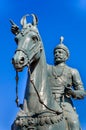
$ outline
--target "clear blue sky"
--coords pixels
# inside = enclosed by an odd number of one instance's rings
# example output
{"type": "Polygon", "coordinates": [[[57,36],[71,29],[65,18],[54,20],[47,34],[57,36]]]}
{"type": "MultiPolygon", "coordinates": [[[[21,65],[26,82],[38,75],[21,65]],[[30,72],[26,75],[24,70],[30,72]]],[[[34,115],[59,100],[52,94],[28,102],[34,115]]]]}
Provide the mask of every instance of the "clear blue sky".
{"type": "MultiPolygon", "coordinates": [[[[68,62],[66,63],[71,66],[78,69],[82,78],[83,83],[86,90],[86,36],[86,0],[4,0],[0,2],[0,61],[0,113],[0,130],[10,130],[11,125],[16,116],[18,109],[14,101],[15,99],[15,72],[13,67],[11,63],[11,58],[13,57],[16,47],[16,45],[14,41],[14,37],[10,30],[11,24],[10,26],[9,19],[13,19],[16,24],[20,26],[20,20],[23,15],[30,13],[35,13],[38,17],[39,21],[38,26],[42,39],[44,44],[47,62],[47,63],[52,64],[53,64],[53,50],[55,46],[59,43],[59,38],[60,36],[64,36],[64,41],[65,45],[67,45],[70,51],[70,57],[68,62]]],[[[82,130],[86,130],[86,99],[79,101],[74,101],[76,107],[78,112],[82,128],[82,130]]],[[[19,92],[20,102],[24,101],[23,100],[24,91],[26,83],[27,75],[27,69],[25,69],[22,73],[18,74],[20,75],[19,86],[19,92]]]]}

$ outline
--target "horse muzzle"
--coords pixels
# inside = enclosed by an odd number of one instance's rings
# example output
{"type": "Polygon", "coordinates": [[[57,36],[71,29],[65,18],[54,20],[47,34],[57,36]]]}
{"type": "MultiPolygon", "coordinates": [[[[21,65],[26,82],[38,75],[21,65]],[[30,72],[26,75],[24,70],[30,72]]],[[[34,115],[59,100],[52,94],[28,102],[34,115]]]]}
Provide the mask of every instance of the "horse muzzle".
{"type": "Polygon", "coordinates": [[[17,71],[19,72],[22,71],[25,66],[27,66],[28,61],[27,63],[26,61],[26,58],[22,57],[19,58],[21,59],[16,59],[14,58],[16,57],[12,58],[12,63],[14,67],[16,70],[17,71]]]}

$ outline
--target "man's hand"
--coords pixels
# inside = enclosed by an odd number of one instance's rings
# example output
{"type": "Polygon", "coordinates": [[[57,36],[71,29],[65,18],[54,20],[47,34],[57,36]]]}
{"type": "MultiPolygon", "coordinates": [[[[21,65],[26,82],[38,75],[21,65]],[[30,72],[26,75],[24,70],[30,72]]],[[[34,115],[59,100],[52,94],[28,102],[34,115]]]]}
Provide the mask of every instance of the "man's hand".
{"type": "Polygon", "coordinates": [[[66,97],[70,98],[71,97],[73,92],[72,88],[68,87],[66,87],[65,92],[66,97]]]}
{"type": "Polygon", "coordinates": [[[82,99],[86,96],[86,92],[83,90],[73,90],[72,97],[78,99],[82,99]]]}
{"type": "Polygon", "coordinates": [[[19,28],[10,18],[10,22],[12,26],[11,28],[11,32],[16,35],[20,32],[19,28]]]}
{"type": "Polygon", "coordinates": [[[86,91],[82,90],[74,90],[71,88],[67,87],[65,90],[66,95],[69,99],[71,97],[77,99],[83,99],[86,95],[86,91]]]}
{"type": "Polygon", "coordinates": [[[11,30],[12,33],[16,35],[19,33],[19,27],[15,25],[12,25],[11,30]]]}

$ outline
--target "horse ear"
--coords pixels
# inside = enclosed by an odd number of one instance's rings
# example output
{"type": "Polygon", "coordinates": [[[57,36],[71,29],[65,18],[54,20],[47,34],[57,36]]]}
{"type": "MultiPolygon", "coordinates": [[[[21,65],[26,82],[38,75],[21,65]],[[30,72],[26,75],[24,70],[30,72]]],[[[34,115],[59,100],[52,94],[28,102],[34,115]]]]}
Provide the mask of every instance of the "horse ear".
{"type": "MultiPolygon", "coordinates": [[[[27,15],[23,16],[20,22],[23,27],[26,27],[27,23],[26,17],[31,15],[29,15],[28,13],[27,15]]],[[[38,24],[38,19],[36,15],[35,14],[31,14],[32,18],[33,17],[32,25],[35,26],[38,24]]]]}
{"type": "Polygon", "coordinates": [[[25,27],[27,23],[26,16],[30,16],[29,15],[28,13],[27,15],[23,16],[20,22],[23,27],[25,27]]]}
{"type": "Polygon", "coordinates": [[[36,15],[35,14],[31,14],[33,18],[32,26],[33,24],[35,27],[38,23],[38,19],[36,15]]]}

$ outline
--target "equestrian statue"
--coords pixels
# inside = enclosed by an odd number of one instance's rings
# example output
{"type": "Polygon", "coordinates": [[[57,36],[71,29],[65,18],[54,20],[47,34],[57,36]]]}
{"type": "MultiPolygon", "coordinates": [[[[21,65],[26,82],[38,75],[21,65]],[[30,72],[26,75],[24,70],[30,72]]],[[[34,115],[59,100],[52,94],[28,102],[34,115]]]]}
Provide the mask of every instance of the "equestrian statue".
{"type": "Polygon", "coordinates": [[[54,60],[55,65],[50,65],[46,63],[46,59],[42,40],[39,32],[37,27],[38,21],[37,16],[34,14],[28,14],[24,16],[23,16],[21,20],[22,29],[21,29],[11,20],[10,20],[12,27],[11,25],[11,30],[12,32],[15,36],[15,41],[17,44],[17,48],[14,55],[12,59],[12,63],[16,71],[16,100],[17,106],[21,108],[20,109],[11,127],[11,130],[81,130],[81,128],[76,110],[75,110],[73,105],[72,98],[77,99],[83,99],[86,95],[78,70],[70,67],[66,65],[66,61],[69,57],[70,53],[69,50],[63,43],[64,38],[62,36],[60,39],[60,43],[55,47],[54,52],[54,60]],[[28,75],[23,104],[19,104],[18,93],[18,72],[23,71],[23,68],[27,66],[28,68],[28,75]],[[27,17],[32,17],[32,22],[27,22],[27,17]]]}

